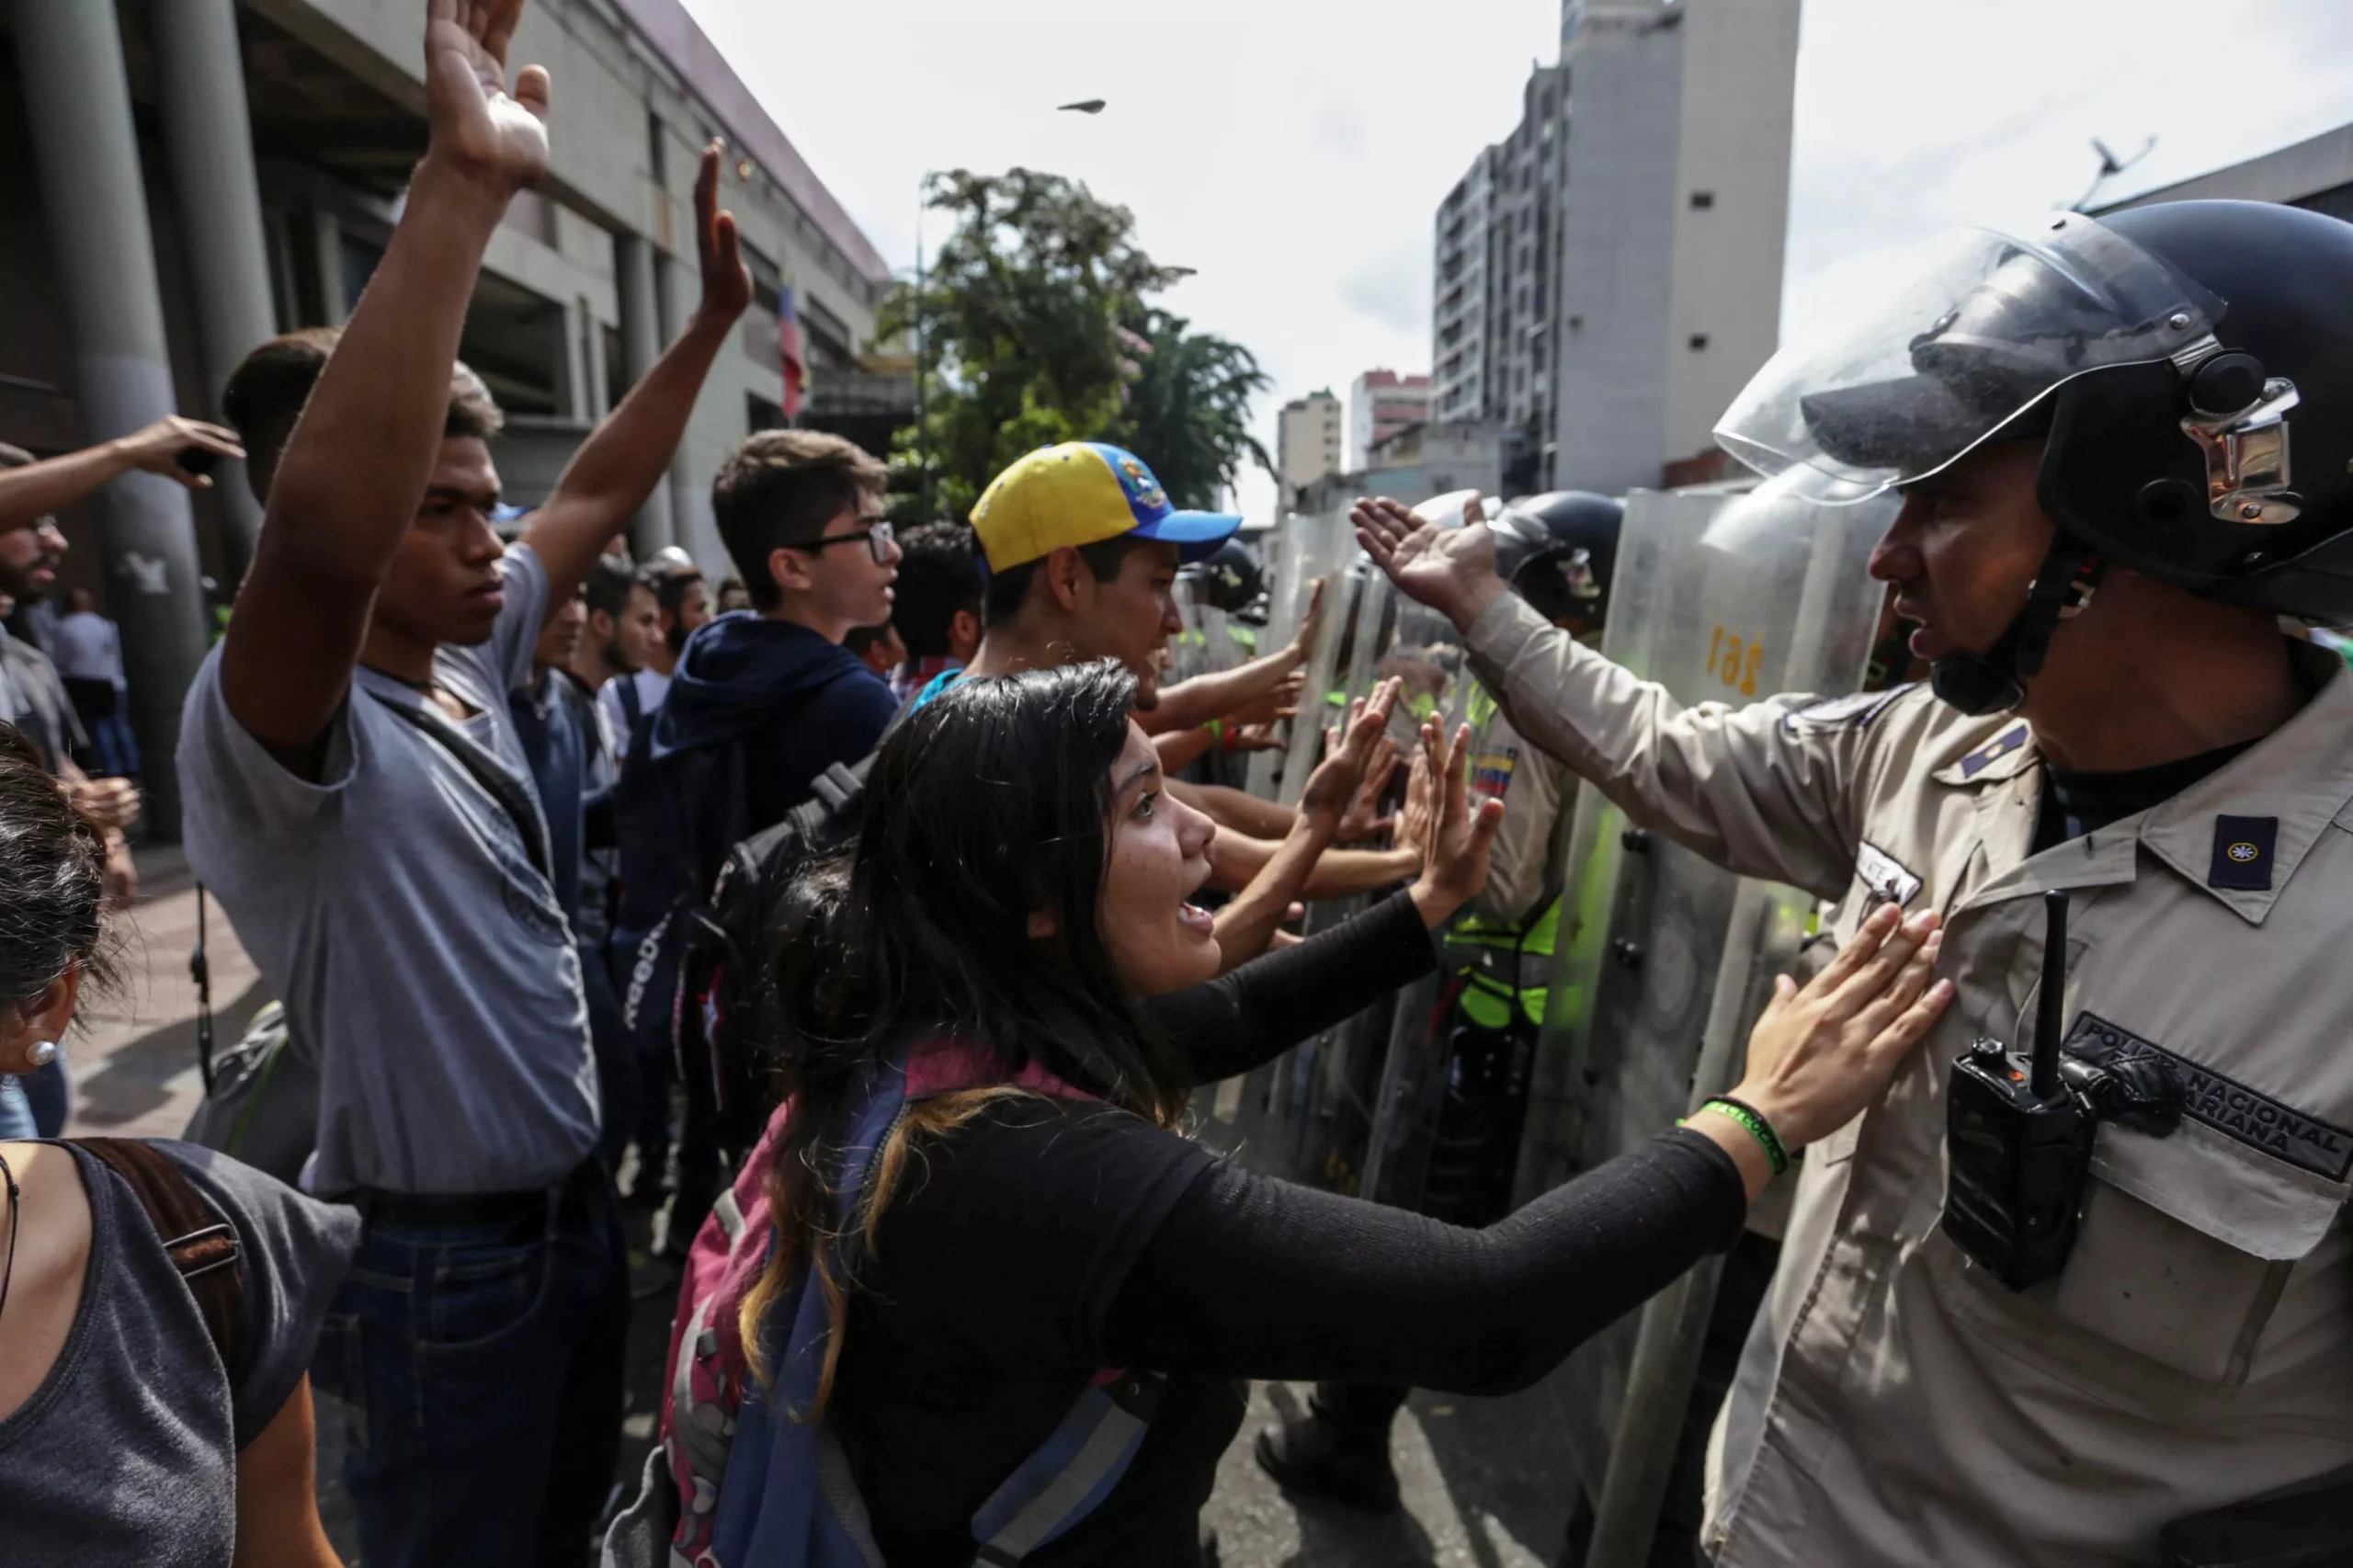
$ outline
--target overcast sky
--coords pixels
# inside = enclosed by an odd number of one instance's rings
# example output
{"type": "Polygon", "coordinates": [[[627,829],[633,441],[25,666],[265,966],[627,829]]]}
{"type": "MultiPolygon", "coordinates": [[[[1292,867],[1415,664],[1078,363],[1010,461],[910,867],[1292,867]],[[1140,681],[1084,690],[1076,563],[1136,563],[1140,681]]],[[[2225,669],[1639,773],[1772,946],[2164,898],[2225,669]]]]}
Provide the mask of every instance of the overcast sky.
{"type": "MultiPolygon", "coordinates": [[[[843,6],[800,0],[688,0],[685,3],[892,265],[913,267],[919,178],[926,169],[1033,167],[1066,174],[1136,213],[1142,243],[1159,261],[1198,268],[1165,302],[1253,350],[1275,381],[1256,425],[1271,449],[1279,403],[1324,385],[1340,393],[1367,368],[1428,368],[1432,213],[1478,151],[1516,125],[1529,68],[1558,54],[1558,0],[865,0],[843,6]],[[1110,106],[1096,118],[1054,112],[1058,103],[1098,97],[1110,106]]],[[[2129,156],[2154,134],[2155,150],[2111,189],[2117,196],[2165,184],[2310,136],[2353,117],[2353,0],[1806,0],[1800,55],[1783,331],[1849,297],[1904,247],[1946,226],[2074,201],[2094,173],[2093,135],[2129,156]]],[[[1271,507],[1273,488],[1261,479],[1243,486],[1246,509],[1271,507]]]]}

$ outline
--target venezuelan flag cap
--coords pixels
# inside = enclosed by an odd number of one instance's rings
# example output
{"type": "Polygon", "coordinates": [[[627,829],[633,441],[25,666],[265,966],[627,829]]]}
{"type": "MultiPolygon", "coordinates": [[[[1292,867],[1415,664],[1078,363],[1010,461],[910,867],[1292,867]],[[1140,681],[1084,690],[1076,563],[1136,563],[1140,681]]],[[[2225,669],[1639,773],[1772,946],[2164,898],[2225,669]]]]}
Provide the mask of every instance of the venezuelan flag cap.
{"type": "Polygon", "coordinates": [[[1158,481],[1140,459],[1120,449],[1098,443],[1070,442],[1045,448],[1020,459],[994,480],[970,517],[991,572],[1001,571],[1042,558],[1060,546],[1085,546],[1129,534],[1175,543],[1186,562],[1203,559],[1234,533],[1243,520],[1239,516],[1173,509],[1158,481]]]}

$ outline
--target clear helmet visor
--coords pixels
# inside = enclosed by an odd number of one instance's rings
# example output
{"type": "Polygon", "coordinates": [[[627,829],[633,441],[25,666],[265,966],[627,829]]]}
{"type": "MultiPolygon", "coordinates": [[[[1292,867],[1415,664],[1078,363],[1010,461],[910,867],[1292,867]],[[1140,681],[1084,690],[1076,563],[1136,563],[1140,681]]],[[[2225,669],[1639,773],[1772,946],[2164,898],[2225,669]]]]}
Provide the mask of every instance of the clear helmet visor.
{"type": "Polygon", "coordinates": [[[1908,283],[1885,302],[1785,347],[1758,372],[1723,416],[1714,434],[1724,450],[1799,497],[1834,503],[1859,501],[1939,472],[2019,418],[2062,383],[2096,369],[2167,358],[2208,337],[2223,304],[2120,235],[2081,213],[2055,213],[2014,230],[1974,228],[1949,232],[1926,245],[1908,283]]]}

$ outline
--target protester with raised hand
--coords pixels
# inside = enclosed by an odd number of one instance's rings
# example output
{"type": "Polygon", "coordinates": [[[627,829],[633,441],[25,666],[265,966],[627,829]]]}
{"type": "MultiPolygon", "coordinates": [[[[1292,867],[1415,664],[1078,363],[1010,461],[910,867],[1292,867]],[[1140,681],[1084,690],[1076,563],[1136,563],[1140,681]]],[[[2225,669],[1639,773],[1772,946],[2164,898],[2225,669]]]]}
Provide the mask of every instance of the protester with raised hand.
{"type": "Polygon", "coordinates": [[[129,435],[48,460],[36,460],[17,448],[0,446],[0,533],[43,526],[51,515],[129,472],[142,472],[167,477],[193,491],[211,488],[209,470],[222,459],[242,459],[244,454],[233,430],[173,415],[129,435]]]}
{"type": "Polygon", "coordinates": [[[716,208],[717,152],[707,153],[696,196],[704,299],[677,342],[585,443],[511,550],[492,530],[500,482],[486,442],[501,417],[483,383],[454,359],[483,253],[512,195],[545,171],[550,78],[536,65],[508,75],[506,56],[524,0],[432,0],[426,43],[429,139],[381,264],[341,335],[297,334],[249,355],[227,392],[267,513],[233,620],[188,695],[180,758],[190,861],[221,899],[294,1029],[322,1053],[316,1192],[354,1202],[366,1220],[358,1264],[336,1301],[315,1371],[347,1404],[347,1482],[370,1565],[578,1563],[608,1489],[619,1436],[628,1296],[619,1210],[595,1149],[601,1118],[577,954],[552,884],[545,824],[506,698],[528,676],[542,627],[665,474],[701,381],[750,297],[731,218],[716,208]]]}

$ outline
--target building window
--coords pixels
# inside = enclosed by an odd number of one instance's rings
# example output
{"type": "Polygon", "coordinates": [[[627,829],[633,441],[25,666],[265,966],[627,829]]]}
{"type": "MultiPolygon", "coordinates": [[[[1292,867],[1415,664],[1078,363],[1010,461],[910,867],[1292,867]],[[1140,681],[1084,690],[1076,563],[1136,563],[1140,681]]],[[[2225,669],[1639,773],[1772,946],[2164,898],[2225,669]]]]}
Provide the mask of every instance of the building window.
{"type": "Polygon", "coordinates": [[[1709,335],[1703,334],[1692,334],[1688,340],[1688,347],[1694,351],[1704,351],[1709,346],[1709,335]]]}
{"type": "Polygon", "coordinates": [[[1714,192],[1706,190],[1695,190],[1689,196],[1689,205],[1694,210],[1711,210],[1715,200],[1714,192]]]}

